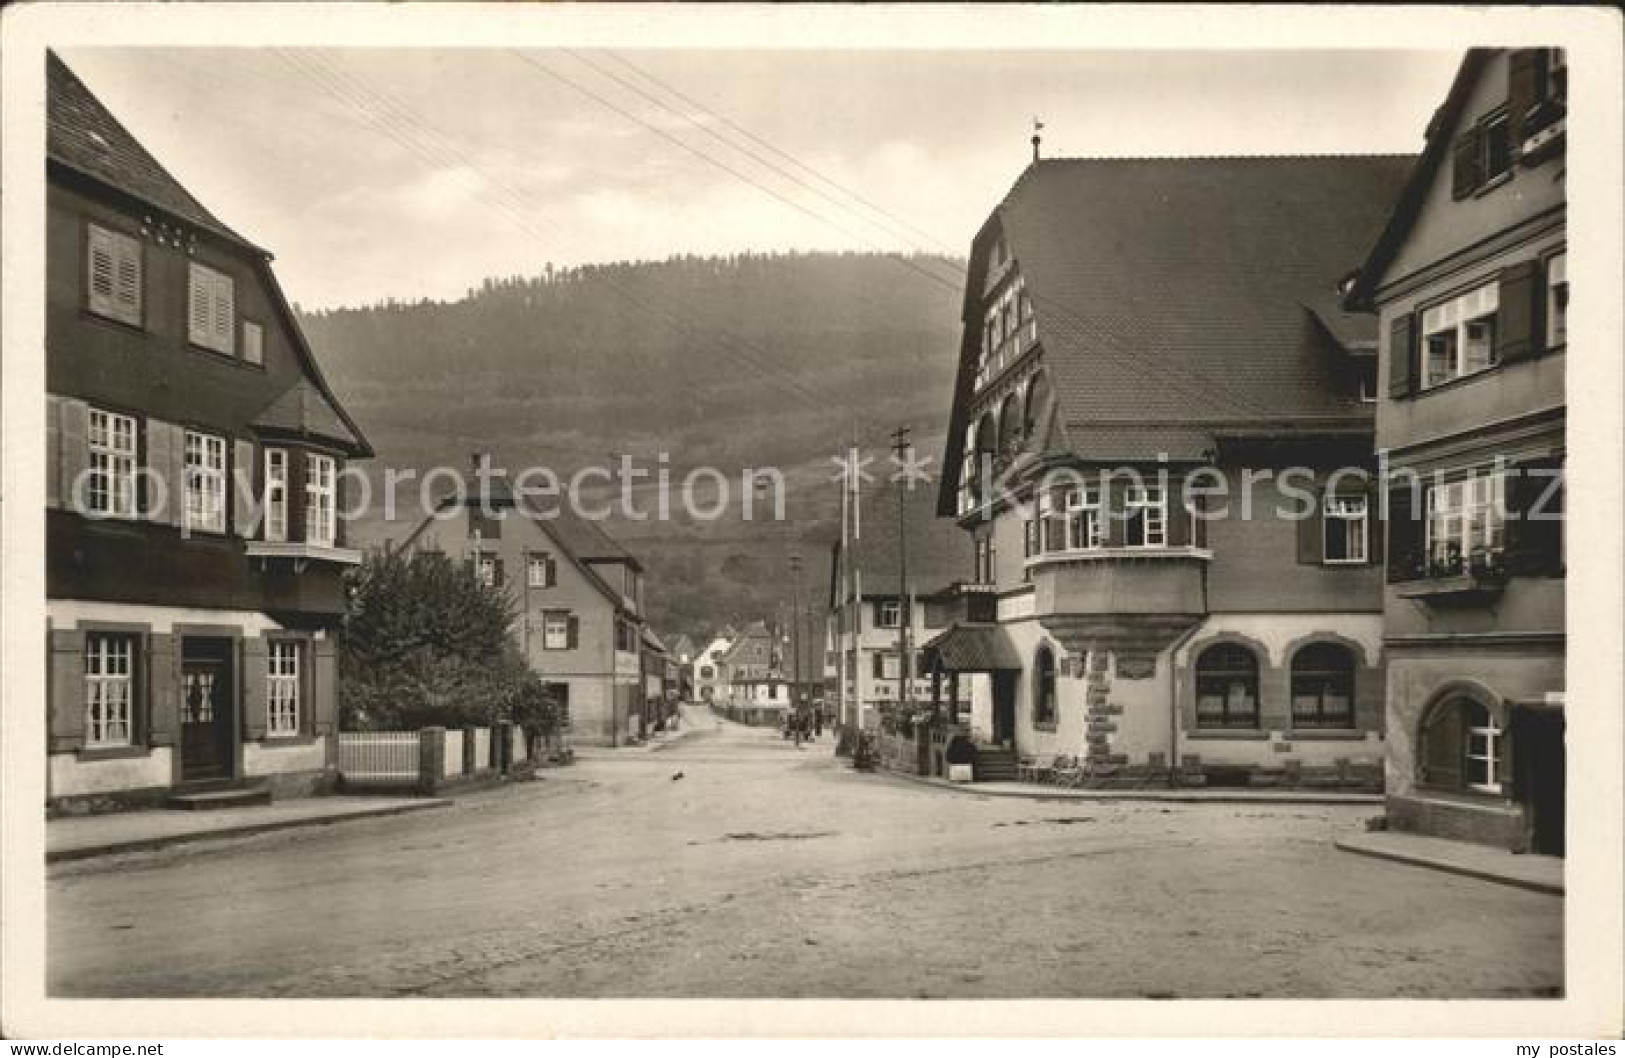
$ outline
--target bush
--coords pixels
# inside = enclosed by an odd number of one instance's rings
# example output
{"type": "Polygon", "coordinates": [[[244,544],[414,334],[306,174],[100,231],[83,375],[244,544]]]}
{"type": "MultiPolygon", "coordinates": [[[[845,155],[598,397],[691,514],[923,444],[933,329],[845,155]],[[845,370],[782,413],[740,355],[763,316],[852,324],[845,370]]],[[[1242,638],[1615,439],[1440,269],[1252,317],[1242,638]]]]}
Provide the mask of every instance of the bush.
{"type": "Polygon", "coordinates": [[[339,668],[340,725],[347,730],[413,730],[428,726],[487,726],[501,720],[514,721],[534,735],[549,735],[558,728],[558,710],[539,678],[527,666],[507,634],[517,612],[505,590],[485,586],[441,554],[420,552],[407,559],[399,555],[372,556],[347,578],[348,605],[339,668]]]}

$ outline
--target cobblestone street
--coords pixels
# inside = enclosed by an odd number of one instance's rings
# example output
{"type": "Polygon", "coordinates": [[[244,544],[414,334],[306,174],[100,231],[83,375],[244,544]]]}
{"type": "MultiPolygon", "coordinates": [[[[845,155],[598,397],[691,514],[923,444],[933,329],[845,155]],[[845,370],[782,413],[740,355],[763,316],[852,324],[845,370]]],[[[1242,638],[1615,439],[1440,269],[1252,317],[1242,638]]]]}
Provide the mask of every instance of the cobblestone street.
{"type": "Polygon", "coordinates": [[[1523,997],[1556,995],[1562,987],[1562,898],[1340,853],[1330,840],[1378,811],[1369,806],[1032,802],[951,794],[880,775],[858,774],[832,756],[830,738],[799,750],[773,733],[723,724],[690,709],[690,735],[658,751],[600,751],[539,781],[468,796],[447,809],[62,865],[49,872],[49,988],[56,996],[993,997],[1523,997]]]}

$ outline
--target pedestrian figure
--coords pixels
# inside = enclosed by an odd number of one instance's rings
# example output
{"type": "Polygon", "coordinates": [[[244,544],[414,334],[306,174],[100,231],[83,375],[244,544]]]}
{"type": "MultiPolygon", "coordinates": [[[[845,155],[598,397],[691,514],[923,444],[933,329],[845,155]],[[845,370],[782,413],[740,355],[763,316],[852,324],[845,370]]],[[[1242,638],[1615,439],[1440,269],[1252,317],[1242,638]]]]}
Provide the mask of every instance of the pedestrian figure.
{"type": "Polygon", "coordinates": [[[822,722],[823,718],[822,713],[822,708],[815,708],[813,711],[814,737],[821,737],[822,731],[822,722]]]}

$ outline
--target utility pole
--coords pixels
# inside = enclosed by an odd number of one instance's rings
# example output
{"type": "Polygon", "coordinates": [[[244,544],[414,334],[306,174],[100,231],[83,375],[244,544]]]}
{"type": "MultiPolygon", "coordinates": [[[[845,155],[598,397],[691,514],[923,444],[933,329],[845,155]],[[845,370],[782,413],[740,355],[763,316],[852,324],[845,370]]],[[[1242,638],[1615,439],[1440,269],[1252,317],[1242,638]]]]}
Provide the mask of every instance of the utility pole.
{"type": "MultiPolygon", "coordinates": [[[[909,638],[912,615],[908,587],[906,489],[903,483],[898,483],[899,579],[898,589],[900,622],[899,635],[900,670],[899,675],[899,699],[904,715],[912,715],[912,661],[909,638]]],[[[893,449],[900,466],[907,466],[910,448],[908,427],[902,425],[892,433],[893,449]]]]}
{"type": "Polygon", "coordinates": [[[792,552],[789,557],[789,562],[792,581],[792,626],[791,633],[792,667],[792,688],[790,696],[792,709],[799,719],[801,702],[801,675],[800,668],[801,654],[800,641],[801,609],[799,588],[802,563],[800,553],[792,552]]]}

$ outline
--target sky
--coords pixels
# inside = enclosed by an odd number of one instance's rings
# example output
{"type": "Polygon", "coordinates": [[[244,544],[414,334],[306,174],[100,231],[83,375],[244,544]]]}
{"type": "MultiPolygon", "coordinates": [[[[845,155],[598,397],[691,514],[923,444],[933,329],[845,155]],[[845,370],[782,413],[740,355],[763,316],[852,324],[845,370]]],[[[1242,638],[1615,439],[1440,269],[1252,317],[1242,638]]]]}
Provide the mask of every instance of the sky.
{"type": "Polygon", "coordinates": [[[1443,51],[1162,52],[1027,50],[914,50],[66,48],[62,57],[164,165],[224,222],[276,255],[278,276],[291,298],[307,310],[397,300],[457,298],[489,276],[533,275],[553,266],[695,254],[801,249],[903,250],[964,255],[975,231],[1030,160],[1035,118],[1046,157],[1297,154],[1416,153],[1429,116],[1445,95],[1460,54],[1443,51]]]}

